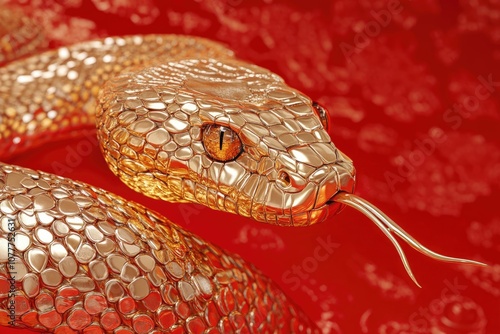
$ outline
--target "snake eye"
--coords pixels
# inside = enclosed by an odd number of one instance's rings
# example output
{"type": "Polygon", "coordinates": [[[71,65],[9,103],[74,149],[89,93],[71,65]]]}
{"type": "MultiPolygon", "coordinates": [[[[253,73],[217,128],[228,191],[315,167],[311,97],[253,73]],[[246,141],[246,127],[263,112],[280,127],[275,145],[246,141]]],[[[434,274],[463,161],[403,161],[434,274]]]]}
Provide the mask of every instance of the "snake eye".
{"type": "Polygon", "coordinates": [[[314,109],[317,116],[319,117],[324,129],[328,131],[329,121],[329,114],[327,110],[318,103],[314,101],[312,105],[314,109]]]}
{"type": "Polygon", "coordinates": [[[207,125],[203,130],[203,142],[206,152],[212,159],[223,162],[234,160],[242,151],[242,143],[237,133],[228,127],[215,124],[207,125]]]}

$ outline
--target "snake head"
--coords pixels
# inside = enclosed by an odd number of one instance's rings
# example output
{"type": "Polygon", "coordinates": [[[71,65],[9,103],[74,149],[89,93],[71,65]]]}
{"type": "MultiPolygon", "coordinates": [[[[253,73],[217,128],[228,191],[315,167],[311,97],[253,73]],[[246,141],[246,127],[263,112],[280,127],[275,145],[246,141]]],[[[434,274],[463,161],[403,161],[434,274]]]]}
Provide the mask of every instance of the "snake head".
{"type": "Polygon", "coordinates": [[[351,160],[334,146],[325,127],[326,111],[302,93],[287,86],[282,78],[265,69],[233,59],[182,59],[143,69],[137,72],[129,71],[109,81],[101,92],[97,115],[100,119],[98,129],[102,151],[112,171],[130,187],[151,197],[172,201],[200,203],[211,208],[250,217],[258,221],[287,226],[305,226],[322,221],[339,210],[343,205],[331,199],[341,191],[352,192],[355,184],[355,171],[351,160]]]}

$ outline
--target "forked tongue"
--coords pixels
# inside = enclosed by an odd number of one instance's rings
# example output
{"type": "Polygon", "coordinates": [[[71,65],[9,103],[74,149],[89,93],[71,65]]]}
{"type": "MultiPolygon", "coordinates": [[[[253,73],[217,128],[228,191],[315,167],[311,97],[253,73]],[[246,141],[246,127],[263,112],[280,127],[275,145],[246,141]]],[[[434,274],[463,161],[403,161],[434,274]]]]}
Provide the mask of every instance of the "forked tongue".
{"type": "Polygon", "coordinates": [[[392,233],[396,234],[398,236],[404,241],[421,253],[438,261],[468,264],[482,266],[487,266],[486,264],[476,261],[465,259],[451,257],[439,254],[431,250],[424,246],[403,229],[385,214],[372,204],[362,198],[352,194],[344,192],[338,192],[332,199],[333,201],[347,205],[361,212],[379,227],[386,236],[392,242],[398,253],[405,268],[407,273],[413,281],[418,287],[421,287],[414,275],[408,262],[403,250],[392,233]]]}

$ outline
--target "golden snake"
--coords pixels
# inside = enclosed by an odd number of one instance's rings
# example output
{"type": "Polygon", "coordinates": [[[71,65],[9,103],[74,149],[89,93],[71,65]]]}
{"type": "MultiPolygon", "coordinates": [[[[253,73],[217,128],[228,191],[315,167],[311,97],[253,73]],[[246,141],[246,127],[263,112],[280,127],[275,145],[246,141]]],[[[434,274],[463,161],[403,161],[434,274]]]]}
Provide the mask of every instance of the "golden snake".
{"type": "MultiPolygon", "coordinates": [[[[265,69],[240,61],[224,46],[201,38],[175,35],[149,35],[108,38],[61,48],[10,63],[0,69],[0,151],[4,157],[61,136],[70,136],[96,121],[101,148],[112,171],[128,186],[151,197],[172,201],[200,203],[214,209],[250,217],[258,221],[285,226],[304,226],[320,222],[346,205],[356,208],[369,217],[395,245],[410,277],[416,282],[402,250],[392,234],[396,234],[420,252],[443,261],[481,264],[477,262],[442,256],[425,248],[374,206],[353,194],[355,175],[352,161],[334,146],[326,130],[326,111],[300,92],[290,87],[278,76],[265,69]]],[[[236,255],[230,254],[180,228],[154,212],[95,187],[61,177],[0,163],[0,305],[0,324],[57,332],[66,330],[126,333],[175,332],[206,333],[229,332],[314,332],[314,326],[269,279],[236,255]]]]}

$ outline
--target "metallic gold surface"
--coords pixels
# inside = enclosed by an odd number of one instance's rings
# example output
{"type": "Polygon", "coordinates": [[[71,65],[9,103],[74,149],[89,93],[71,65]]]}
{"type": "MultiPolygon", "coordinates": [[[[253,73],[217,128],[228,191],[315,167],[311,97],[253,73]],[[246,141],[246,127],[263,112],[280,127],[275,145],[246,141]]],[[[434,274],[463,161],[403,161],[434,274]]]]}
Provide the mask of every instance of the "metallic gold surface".
{"type": "MultiPolygon", "coordinates": [[[[46,52],[36,56],[10,63],[4,67],[0,67],[0,105],[2,106],[0,128],[0,150],[5,156],[62,136],[71,136],[73,132],[85,126],[95,127],[94,115],[96,102],[95,98],[104,82],[129,67],[139,66],[151,61],[164,62],[178,58],[184,58],[194,55],[198,57],[231,57],[233,52],[218,44],[204,39],[185,36],[167,35],[150,35],[146,36],[132,36],[120,38],[109,38],[79,44],[46,52]]],[[[148,102],[148,92],[142,92],[141,96],[148,102]]],[[[138,125],[140,131],[148,130],[143,125],[138,125]]],[[[143,107],[138,110],[148,110],[143,107]]]]}
{"type": "MultiPolygon", "coordinates": [[[[197,203],[264,222],[285,226],[305,226],[320,222],[338,211],[344,204],[356,208],[375,222],[397,249],[409,275],[416,281],[393,232],[425,255],[444,261],[481,264],[477,262],[446,257],[428,250],[372,205],[353,195],[355,172],[352,161],[335,147],[325,129],[328,124],[327,112],[300,92],[289,87],[277,74],[233,58],[233,52],[218,44],[201,38],[173,35],[149,35],[108,38],[65,47],[13,62],[0,69],[0,153],[13,154],[60,136],[71,136],[83,127],[97,125],[100,146],[111,169],[128,186],[151,197],[172,201],[197,203]]],[[[52,332],[79,331],[148,333],[157,330],[203,333],[232,330],[243,332],[314,332],[313,326],[273,283],[252,266],[185,231],[154,212],[97,188],[53,175],[0,163],[0,278],[3,287],[12,276],[18,293],[13,296],[0,294],[0,325],[7,325],[9,317],[8,306],[13,302],[16,325],[52,332]],[[9,253],[13,229],[17,235],[14,255],[9,253]]],[[[8,59],[10,50],[0,50],[4,60],[8,59]]],[[[0,36],[10,32],[0,25],[0,36]]],[[[31,48],[38,47],[35,36],[31,48]]]]}
{"type": "MultiPolygon", "coordinates": [[[[11,261],[5,255],[7,247],[0,249],[0,280],[5,281],[11,276],[16,278],[16,326],[33,328],[48,332],[62,331],[66,326],[77,331],[90,328],[92,323],[109,333],[121,328],[138,333],[149,333],[154,329],[171,331],[182,328],[198,333],[211,329],[221,331],[225,322],[252,332],[313,332],[312,327],[302,313],[292,305],[271,281],[236,255],[231,255],[181,229],[166,219],[143,207],[91,186],[52,175],[12,166],[0,164],[0,185],[2,200],[10,204],[21,194],[31,201],[24,209],[15,208],[8,214],[2,212],[2,218],[20,221],[21,215],[34,214],[34,224],[17,225],[17,235],[23,235],[15,260],[16,265],[10,270],[11,261]],[[37,182],[42,180],[47,189],[34,196],[28,194],[32,188],[25,187],[27,179],[37,182]],[[90,213],[78,225],[60,223],[80,214],[81,205],[90,213]],[[36,217],[36,212],[55,218],[43,222],[36,217]],[[55,196],[53,190],[60,188],[66,191],[67,197],[55,196]],[[136,247],[132,256],[130,247],[136,247]]],[[[6,325],[7,305],[13,299],[6,295],[0,295],[2,325],[6,325]]],[[[1,230],[0,239],[5,240],[9,234],[1,230]]]]}
{"type": "Polygon", "coordinates": [[[151,197],[172,201],[189,201],[206,205],[214,209],[236,213],[263,222],[288,226],[311,225],[338,211],[339,205],[328,201],[339,191],[354,191],[354,169],[351,161],[338,151],[332,143],[309,98],[286,85],[281,78],[267,70],[228,57],[171,60],[163,64],[116,76],[107,83],[101,93],[97,114],[98,133],[102,150],[113,172],[132,188],[151,197]]]}

